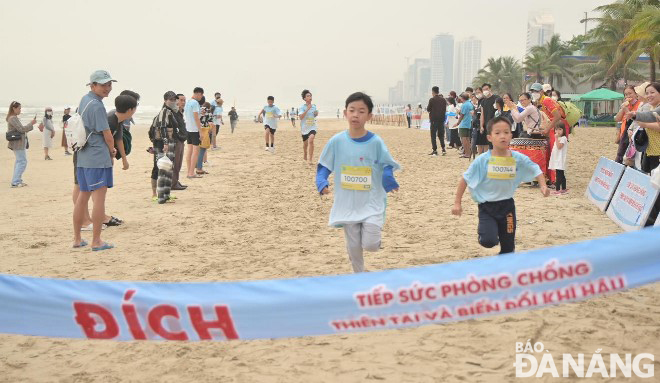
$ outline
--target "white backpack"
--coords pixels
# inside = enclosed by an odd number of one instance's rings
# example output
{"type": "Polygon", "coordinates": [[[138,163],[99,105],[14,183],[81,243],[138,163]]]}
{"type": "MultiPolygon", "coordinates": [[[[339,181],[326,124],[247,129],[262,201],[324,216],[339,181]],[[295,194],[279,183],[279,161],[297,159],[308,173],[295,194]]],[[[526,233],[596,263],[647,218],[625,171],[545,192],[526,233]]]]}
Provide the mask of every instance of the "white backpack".
{"type": "Polygon", "coordinates": [[[82,116],[91,102],[95,100],[91,100],[85,107],[81,114],[75,113],[67,120],[67,132],[68,130],[67,139],[69,148],[75,152],[80,151],[85,145],[88,139],[92,133],[87,134],[83,121],[82,116]]]}

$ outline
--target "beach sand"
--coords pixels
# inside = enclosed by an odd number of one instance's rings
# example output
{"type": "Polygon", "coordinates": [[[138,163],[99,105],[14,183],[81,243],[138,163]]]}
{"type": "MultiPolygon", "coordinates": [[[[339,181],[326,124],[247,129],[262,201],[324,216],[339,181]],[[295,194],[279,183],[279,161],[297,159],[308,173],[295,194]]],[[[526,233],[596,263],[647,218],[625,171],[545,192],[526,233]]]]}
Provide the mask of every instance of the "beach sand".
{"type": "MultiPolygon", "coordinates": [[[[105,229],[103,238],[117,247],[99,254],[71,250],[72,162],[58,147],[52,150],[53,161],[44,161],[39,133],[31,133],[32,146],[24,179],[28,188],[9,189],[14,159],[11,150],[0,150],[2,217],[0,224],[0,273],[75,279],[163,281],[230,281],[340,274],[351,272],[342,231],[327,227],[331,199],[320,199],[314,184],[315,167],[303,162],[299,129],[282,119],[276,137],[276,155],[264,151],[262,126],[242,120],[233,136],[225,125],[220,134],[221,150],[210,152],[210,175],[196,180],[182,179],[190,188],[176,193],[177,203],[162,205],[152,203],[149,177],[152,163],[145,126],[135,128],[129,171],[114,163],[115,187],[108,192],[107,212],[126,220],[122,227],[105,229]]],[[[219,342],[129,342],[95,341],[0,335],[0,382],[188,382],[362,382],[367,381],[416,382],[448,381],[497,382],[514,380],[515,342],[542,341],[561,367],[561,353],[592,355],[600,347],[603,353],[660,354],[660,284],[655,284],[602,298],[534,311],[451,324],[355,334],[271,340],[219,342]]],[[[382,136],[403,170],[396,174],[402,190],[390,196],[381,252],[366,254],[366,267],[373,271],[493,256],[498,249],[483,249],[476,243],[477,208],[468,195],[464,197],[464,215],[458,219],[450,214],[458,179],[469,164],[450,149],[447,157],[430,157],[429,131],[372,125],[367,127],[382,136]]],[[[622,231],[584,197],[584,190],[600,156],[612,156],[616,150],[611,129],[584,128],[571,135],[567,175],[570,196],[543,198],[537,189],[521,187],[516,194],[518,223],[517,250],[535,249],[616,234],[622,231]]],[[[316,160],[328,138],[346,127],[343,121],[322,119],[316,142],[316,160]]]]}

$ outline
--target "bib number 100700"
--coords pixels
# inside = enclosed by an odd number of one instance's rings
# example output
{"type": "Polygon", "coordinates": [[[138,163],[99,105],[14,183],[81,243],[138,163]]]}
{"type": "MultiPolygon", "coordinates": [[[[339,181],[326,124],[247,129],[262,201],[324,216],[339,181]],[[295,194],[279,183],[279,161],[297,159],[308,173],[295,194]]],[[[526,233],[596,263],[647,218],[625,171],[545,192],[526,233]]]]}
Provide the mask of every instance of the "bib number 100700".
{"type": "Polygon", "coordinates": [[[372,181],[371,177],[372,173],[371,167],[365,166],[341,166],[341,186],[343,189],[360,191],[367,191],[371,190],[372,181]]]}

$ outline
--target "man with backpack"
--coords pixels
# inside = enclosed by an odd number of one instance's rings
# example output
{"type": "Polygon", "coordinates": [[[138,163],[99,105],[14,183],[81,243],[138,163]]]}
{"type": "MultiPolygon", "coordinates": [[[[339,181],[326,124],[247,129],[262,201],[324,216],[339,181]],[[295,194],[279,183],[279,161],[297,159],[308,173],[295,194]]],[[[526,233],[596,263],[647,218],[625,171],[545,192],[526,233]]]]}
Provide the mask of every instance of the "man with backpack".
{"type": "Polygon", "coordinates": [[[72,247],[77,248],[87,246],[87,242],[81,238],[81,230],[89,200],[93,195],[93,207],[92,214],[93,236],[91,246],[93,251],[99,251],[113,248],[115,246],[101,241],[101,233],[103,222],[105,218],[105,200],[107,189],[113,187],[113,175],[112,171],[113,161],[117,151],[114,146],[114,140],[109,126],[106,111],[101,99],[107,97],[112,89],[112,82],[116,82],[107,71],[98,70],[90,75],[90,92],[82,97],[78,109],[82,124],[73,124],[74,136],[80,136],[80,126],[83,126],[86,139],[77,141],[78,145],[74,148],[77,152],[76,175],[80,191],[73,210],[74,242],[72,247]]]}

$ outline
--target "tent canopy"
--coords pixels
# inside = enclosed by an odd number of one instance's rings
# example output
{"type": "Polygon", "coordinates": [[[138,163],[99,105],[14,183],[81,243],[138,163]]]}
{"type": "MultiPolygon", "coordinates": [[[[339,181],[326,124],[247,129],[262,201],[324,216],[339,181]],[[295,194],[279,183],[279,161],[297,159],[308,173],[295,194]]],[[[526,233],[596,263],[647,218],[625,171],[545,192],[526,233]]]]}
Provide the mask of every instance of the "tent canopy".
{"type": "Polygon", "coordinates": [[[573,100],[576,101],[607,101],[620,100],[624,98],[624,95],[620,93],[604,88],[599,88],[601,89],[596,89],[579,96],[573,100]]]}

